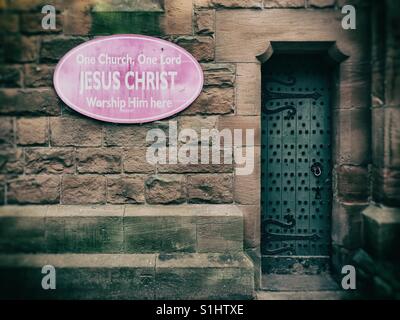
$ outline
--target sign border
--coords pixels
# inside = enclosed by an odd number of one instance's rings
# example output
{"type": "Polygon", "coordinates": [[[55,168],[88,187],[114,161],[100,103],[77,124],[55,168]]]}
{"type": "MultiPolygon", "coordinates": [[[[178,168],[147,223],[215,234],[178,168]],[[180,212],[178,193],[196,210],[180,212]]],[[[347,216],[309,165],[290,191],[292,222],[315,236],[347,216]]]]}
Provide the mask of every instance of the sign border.
{"type": "Polygon", "coordinates": [[[77,112],[86,116],[100,121],[123,124],[147,123],[167,118],[182,111],[195,101],[202,91],[204,84],[204,76],[203,71],[198,61],[185,49],[171,42],[161,39],[149,36],[133,34],[116,34],[118,35],[104,36],[92,39],[75,47],[69,51],[61,58],[56,67],[54,72],[53,79],[54,88],[59,98],[69,107],[77,112]],[[169,46],[173,47],[186,55],[189,59],[193,61],[200,75],[200,83],[199,87],[190,99],[189,99],[180,106],[168,112],[156,116],[138,119],[111,118],[92,113],[77,106],[66,97],[59,88],[60,86],[59,71],[70,56],[77,51],[82,49],[87,46],[91,45],[95,42],[101,42],[113,40],[114,38],[125,39],[147,39],[145,41],[162,42],[169,46]]]}

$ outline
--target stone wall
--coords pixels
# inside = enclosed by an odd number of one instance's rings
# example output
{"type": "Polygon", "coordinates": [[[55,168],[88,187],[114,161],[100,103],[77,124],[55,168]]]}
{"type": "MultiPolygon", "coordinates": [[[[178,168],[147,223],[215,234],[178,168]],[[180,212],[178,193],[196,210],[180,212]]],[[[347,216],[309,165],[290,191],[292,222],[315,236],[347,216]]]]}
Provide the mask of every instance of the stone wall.
{"type": "Polygon", "coordinates": [[[400,242],[400,128],[399,124],[400,116],[400,23],[400,2],[391,0],[383,2],[373,2],[372,14],[372,109],[372,175],[371,179],[372,191],[372,200],[369,206],[363,212],[363,249],[356,252],[352,259],[353,263],[358,266],[359,283],[362,289],[376,298],[393,298],[400,299],[400,276],[399,272],[400,254],[398,246],[400,242]]]}
{"type": "MultiPolygon", "coordinates": [[[[371,201],[371,185],[374,200],[389,206],[399,206],[399,168],[398,89],[398,33],[394,32],[395,18],[384,20],[385,14],[374,16],[372,103],[373,150],[371,167],[371,142],[369,34],[362,32],[344,35],[329,27],[329,23],[337,25],[341,7],[348,2],[357,4],[359,29],[369,29],[371,19],[367,1],[321,0],[157,0],[133,1],[128,7],[123,0],[50,1],[58,10],[56,30],[46,31],[41,28],[41,7],[49,2],[40,0],[0,0],[0,204],[173,204],[196,203],[220,204],[231,203],[238,205],[244,214],[245,246],[257,252],[260,246],[260,62],[256,58],[257,52],[262,53],[269,39],[265,27],[264,19],[276,16],[301,23],[301,27],[283,24],[274,35],[286,41],[329,41],[344,38],[342,49],[352,57],[341,67],[337,90],[342,94],[340,106],[334,111],[335,131],[335,199],[333,207],[333,227],[334,263],[338,266],[348,262],[353,252],[362,245],[362,211],[371,201]],[[172,119],[178,123],[178,128],[255,128],[255,170],[251,176],[235,176],[234,165],[149,165],[145,159],[147,129],[155,128],[168,129],[169,119],[142,125],[115,125],[86,118],[67,107],[57,98],[52,85],[52,74],[59,59],[71,48],[96,36],[116,33],[136,33],[152,35],[172,41],[186,49],[201,63],[205,76],[205,85],[201,94],[192,105],[172,119]],[[243,17],[259,17],[246,22],[246,26],[227,28],[229,23],[238,24],[239,10],[243,17]],[[392,28],[385,40],[381,37],[386,28],[392,28]],[[248,41],[245,46],[237,35],[248,41]]],[[[384,12],[399,12],[395,8],[384,12]]],[[[269,24],[280,23],[277,18],[269,24]]],[[[388,1],[392,7],[396,1],[388,1]]]]}

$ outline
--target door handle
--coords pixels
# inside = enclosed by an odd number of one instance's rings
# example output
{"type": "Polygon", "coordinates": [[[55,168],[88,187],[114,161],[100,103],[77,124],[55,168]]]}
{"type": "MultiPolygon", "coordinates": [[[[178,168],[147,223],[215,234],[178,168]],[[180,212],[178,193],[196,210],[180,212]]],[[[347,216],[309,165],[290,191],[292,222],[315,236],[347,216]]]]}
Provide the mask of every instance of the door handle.
{"type": "Polygon", "coordinates": [[[315,177],[317,177],[321,176],[322,172],[322,164],[320,162],[316,162],[314,163],[313,163],[310,169],[311,169],[311,171],[315,177]]]}

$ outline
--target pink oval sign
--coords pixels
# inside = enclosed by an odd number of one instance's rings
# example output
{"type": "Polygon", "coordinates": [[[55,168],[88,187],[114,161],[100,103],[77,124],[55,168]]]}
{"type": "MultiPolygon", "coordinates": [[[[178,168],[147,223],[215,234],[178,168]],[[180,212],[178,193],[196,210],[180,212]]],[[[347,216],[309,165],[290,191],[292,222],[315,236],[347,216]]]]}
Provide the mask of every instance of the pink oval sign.
{"type": "Polygon", "coordinates": [[[203,85],[203,73],[199,64],[192,55],[180,47],[167,41],[151,37],[138,35],[117,35],[94,39],[78,46],[67,53],[59,62],[54,73],[54,86],[59,97],[70,107],[80,113],[98,120],[119,123],[143,123],[166,118],[181,111],[191,104],[200,93],[203,85]]]}

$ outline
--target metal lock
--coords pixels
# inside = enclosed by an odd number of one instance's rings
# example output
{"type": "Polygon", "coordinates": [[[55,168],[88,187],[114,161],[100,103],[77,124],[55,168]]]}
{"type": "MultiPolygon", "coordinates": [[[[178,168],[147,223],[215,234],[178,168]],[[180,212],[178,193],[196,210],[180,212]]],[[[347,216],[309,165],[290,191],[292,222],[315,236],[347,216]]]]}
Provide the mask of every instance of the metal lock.
{"type": "Polygon", "coordinates": [[[315,162],[311,167],[311,171],[315,177],[317,177],[321,176],[322,172],[322,166],[320,162],[315,162]]]}

